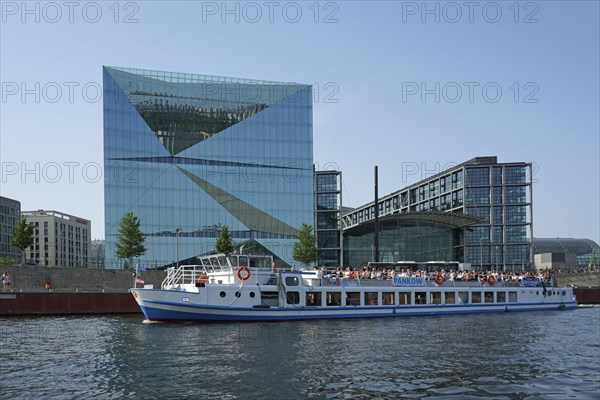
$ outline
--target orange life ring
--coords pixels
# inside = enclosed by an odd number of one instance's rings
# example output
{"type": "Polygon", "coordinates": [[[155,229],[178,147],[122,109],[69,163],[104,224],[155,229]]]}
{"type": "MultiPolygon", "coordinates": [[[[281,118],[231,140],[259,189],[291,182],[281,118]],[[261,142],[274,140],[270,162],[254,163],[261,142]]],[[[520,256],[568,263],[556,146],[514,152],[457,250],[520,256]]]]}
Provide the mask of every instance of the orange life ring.
{"type": "Polygon", "coordinates": [[[488,276],[487,281],[491,287],[492,286],[493,286],[495,282],[495,280],[494,276],[490,275],[491,276],[488,276]]]}
{"type": "Polygon", "coordinates": [[[249,279],[250,275],[250,271],[248,267],[246,266],[240,266],[237,270],[237,275],[240,280],[244,281],[249,279]],[[245,275],[242,275],[242,272],[245,272],[245,275]]]}
{"type": "Polygon", "coordinates": [[[437,274],[435,278],[435,282],[439,285],[441,285],[443,282],[443,276],[441,274],[437,274]]]}
{"type": "Polygon", "coordinates": [[[198,283],[205,283],[209,281],[209,276],[205,275],[202,275],[198,277],[197,282],[198,283]]]}

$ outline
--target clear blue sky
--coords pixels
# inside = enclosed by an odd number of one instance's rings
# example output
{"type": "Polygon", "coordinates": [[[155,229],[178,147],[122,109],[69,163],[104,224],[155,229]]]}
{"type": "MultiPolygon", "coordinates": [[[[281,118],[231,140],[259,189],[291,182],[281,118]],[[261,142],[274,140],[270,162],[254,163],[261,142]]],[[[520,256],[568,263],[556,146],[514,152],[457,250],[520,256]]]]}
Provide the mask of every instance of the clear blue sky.
{"type": "Polygon", "coordinates": [[[534,208],[534,236],[539,237],[581,237],[600,241],[599,1],[475,2],[393,2],[389,1],[233,3],[189,1],[114,2],[28,3],[2,1],[0,68],[2,86],[0,156],[2,166],[1,195],[20,200],[24,209],[56,209],[92,220],[94,238],[104,236],[102,156],[102,99],[96,91],[102,84],[101,66],[107,65],[315,84],[314,115],[314,160],[320,168],[335,166],[343,171],[345,205],[356,207],[372,200],[373,165],[380,166],[380,194],[386,194],[413,183],[447,166],[480,155],[497,155],[501,162],[526,161],[535,163],[534,208]]]}

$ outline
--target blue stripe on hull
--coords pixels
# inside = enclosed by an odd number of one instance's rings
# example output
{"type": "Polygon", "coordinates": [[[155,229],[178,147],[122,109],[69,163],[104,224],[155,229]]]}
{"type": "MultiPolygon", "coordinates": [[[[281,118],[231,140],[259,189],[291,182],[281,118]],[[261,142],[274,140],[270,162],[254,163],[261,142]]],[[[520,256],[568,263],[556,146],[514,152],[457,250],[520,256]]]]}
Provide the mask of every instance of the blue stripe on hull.
{"type": "MultiPolygon", "coordinates": [[[[408,311],[364,314],[360,313],[324,314],[310,313],[313,315],[289,314],[284,316],[280,315],[268,315],[262,310],[260,315],[252,315],[201,313],[167,310],[145,306],[141,306],[142,311],[147,318],[151,320],[174,321],[236,322],[282,321],[308,320],[323,319],[339,319],[372,318],[435,315],[463,314],[478,313],[521,312],[530,311],[546,311],[559,310],[559,307],[538,306],[528,307],[520,307],[513,305],[507,309],[505,305],[494,305],[502,307],[489,307],[489,309],[457,308],[453,309],[425,310],[418,311],[414,310],[408,311]]],[[[576,309],[576,303],[564,303],[566,309],[576,309]]],[[[314,309],[310,311],[322,311],[322,309],[314,309]]],[[[275,311],[280,311],[283,309],[276,309],[275,311]]],[[[310,309],[302,309],[306,312],[310,309]]]]}

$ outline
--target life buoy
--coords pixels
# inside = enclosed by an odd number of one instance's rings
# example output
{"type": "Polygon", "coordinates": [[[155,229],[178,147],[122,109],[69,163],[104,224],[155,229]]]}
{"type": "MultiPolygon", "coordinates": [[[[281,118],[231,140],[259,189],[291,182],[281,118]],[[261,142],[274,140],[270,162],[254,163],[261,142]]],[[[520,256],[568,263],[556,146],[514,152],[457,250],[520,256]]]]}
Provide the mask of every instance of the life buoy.
{"type": "Polygon", "coordinates": [[[493,286],[495,282],[495,280],[494,276],[490,275],[491,276],[488,276],[487,281],[491,287],[492,286],[493,286]]]}
{"type": "Polygon", "coordinates": [[[201,275],[197,280],[197,283],[205,283],[209,281],[209,276],[205,275],[201,275]]]}
{"type": "Polygon", "coordinates": [[[435,282],[439,285],[441,285],[443,282],[443,276],[441,274],[437,274],[435,278],[435,282]]]}
{"type": "Polygon", "coordinates": [[[248,267],[246,266],[240,266],[237,270],[237,275],[240,280],[244,281],[249,279],[250,275],[250,271],[248,267]]]}

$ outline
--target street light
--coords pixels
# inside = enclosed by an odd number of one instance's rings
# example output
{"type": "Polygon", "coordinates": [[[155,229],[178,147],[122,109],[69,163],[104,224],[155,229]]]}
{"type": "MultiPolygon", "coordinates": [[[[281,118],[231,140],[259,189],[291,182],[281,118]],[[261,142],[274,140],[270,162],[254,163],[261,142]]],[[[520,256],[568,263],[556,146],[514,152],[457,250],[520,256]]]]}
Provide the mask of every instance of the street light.
{"type": "Polygon", "coordinates": [[[480,238],[480,267],[482,272],[483,270],[483,265],[482,248],[482,242],[483,238],[480,238]]]}
{"type": "Polygon", "coordinates": [[[496,244],[495,249],[495,269],[497,272],[498,268],[498,247],[496,244]]]}
{"type": "Polygon", "coordinates": [[[176,235],[176,252],[177,268],[179,268],[179,233],[181,232],[181,228],[177,227],[175,231],[176,235]]]}

